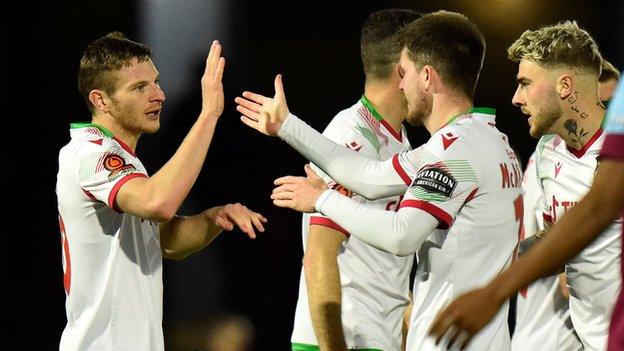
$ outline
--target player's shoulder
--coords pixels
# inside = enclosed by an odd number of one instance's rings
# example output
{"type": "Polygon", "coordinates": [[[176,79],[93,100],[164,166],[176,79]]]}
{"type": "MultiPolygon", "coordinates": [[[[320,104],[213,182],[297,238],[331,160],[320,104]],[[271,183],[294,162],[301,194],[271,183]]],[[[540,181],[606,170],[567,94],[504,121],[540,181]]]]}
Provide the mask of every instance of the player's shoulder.
{"type": "Polygon", "coordinates": [[[363,116],[361,110],[364,106],[359,101],[350,107],[342,110],[337,113],[332,119],[328,125],[326,129],[339,128],[337,127],[343,128],[346,126],[355,126],[364,123],[363,116]]]}

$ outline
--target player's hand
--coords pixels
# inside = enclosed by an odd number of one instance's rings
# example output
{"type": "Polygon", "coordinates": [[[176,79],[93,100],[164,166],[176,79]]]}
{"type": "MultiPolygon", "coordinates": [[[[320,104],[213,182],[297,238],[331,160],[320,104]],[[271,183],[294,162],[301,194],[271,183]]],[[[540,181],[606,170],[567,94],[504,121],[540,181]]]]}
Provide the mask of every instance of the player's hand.
{"type": "Polygon", "coordinates": [[[274,204],[279,207],[287,207],[302,212],[315,212],[315,204],[323,191],[327,189],[326,185],[312,170],[307,164],[305,168],[307,177],[286,176],[277,179],[273,182],[277,186],[273,191],[271,195],[274,204]]]}
{"type": "Polygon", "coordinates": [[[449,349],[453,344],[459,345],[462,350],[466,348],[474,335],[490,322],[499,310],[502,303],[497,302],[492,292],[487,287],[467,292],[459,297],[442,311],[438,315],[431,327],[428,334],[436,338],[436,346],[442,341],[449,349]]]}
{"type": "Polygon", "coordinates": [[[275,95],[272,99],[262,95],[246,91],[242,93],[243,97],[236,97],[235,101],[237,104],[237,110],[242,114],[241,121],[248,126],[268,136],[276,136],[283,122],[289,114],[282,82],[282,77],[278,74],[275,79],[274,83],[275,89],[275,95]]]}
{"type": "Polygon", "coordinates": [[[239,203],[234,204],[228,204],[224,206],[217,207],[215,212],[211,216],[214,223],[225,230],[230,231],[237,227],[251,238],[255,238],[256,234],[254,228],[260,232],[264,232],[264,228],[263,223],[267,223],[267,219],[260,214],[250,210],[245,206],[239,203]]]}
{"type": "Polygon", "coordinates": [[[202,92],[202,110],[201,115],[203,115],[216,119],[222,114],[224,107],[224,96],[222,79],[225,63],[225,59],[221,55],[221,44],[216,39],[211,46],[209,54],[206,60],[206,65],[204,73],[201,80],[202,92]]]}

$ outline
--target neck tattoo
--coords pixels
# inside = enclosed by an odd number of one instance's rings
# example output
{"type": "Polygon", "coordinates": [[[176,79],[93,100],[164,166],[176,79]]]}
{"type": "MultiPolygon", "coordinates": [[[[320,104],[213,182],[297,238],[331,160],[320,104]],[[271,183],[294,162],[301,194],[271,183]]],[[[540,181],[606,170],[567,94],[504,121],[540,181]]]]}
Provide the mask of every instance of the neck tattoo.
{"type": "Polygon", "coordinates": [[[588,113],[583,110],[579,107],[579,92],[575,91],[567,100],[570,105],[571,110],[578,114],[582,119],[586,119],[589,116],[588,113]]]}
{"type": "Polygon", "coordinates": [[[583,146],[583,139],[589,134],[581,127],[579,131],[576,120],[572,119],[569,119],[564,122],[564,127],[568,133],[568,137],[570,137],[573,142],[579,144],[579,146],[583,146]]]}

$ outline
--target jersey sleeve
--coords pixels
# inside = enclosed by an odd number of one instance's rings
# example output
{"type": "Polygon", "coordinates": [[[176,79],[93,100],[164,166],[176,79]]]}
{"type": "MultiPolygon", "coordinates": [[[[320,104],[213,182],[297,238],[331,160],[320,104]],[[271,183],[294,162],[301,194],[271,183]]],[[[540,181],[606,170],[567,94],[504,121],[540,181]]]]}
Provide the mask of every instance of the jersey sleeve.
{"type": "Polygon", "coordinates": [[[607,112],[605,130],[607,134],[601,150],[601,157],[611,159],[624,160],[624,84],[619,84],[613,100],[609,104],[609,108],[607,112]]]}
{"type": "Polygon", "coordinates": [[[390,159],[383,161],[368,157],[342,145],[332,142],[295,116],[290,114],[283,123],[278,133],[279,137],[342,184],[351,190],[368,199],[376,199],[404,194],[406,187],[405,181],[397,175],[390,159]]]}
{"type": "Polygon", "coordinates": [[[99,150],[89,149],[84,155],[80,157],[78,175],[80,187],[86,195],[93,199],[104,203],[117,212],[121,212],[116,203],[116,196],[121,187],[129,180],[139,177],[143,177],[148,178],[146,174],[140,171],[138,165],[132,164],[136,162],[136,158],[131,157],[125,151],[118,147],[113,146],[99,150]]]}
{"type": "MultiPolygon", "coordinates": [[[[340,113],[334,117],[322,134],[330,140],[335,143],[349,148],[371,158],[377,158],[377,154],[374,143],[370,139],[370,135],[367,134],[365,127],[358,122],[356,116],[351,115],[348,110],[340,113]]],[[[311,164],[312,168],[326,183],[328,187],[360,203],[364,202],[364,199],[357,195],[347,188],[337,182],[315,165],[311,164]]],[[[315,213],[310,215],[310,225],[318,225],[328,227],[336,230],[348,236],[350,235],[348,231],[327,217],[319,213],[315,213]]]]}
{"type": "Polygon", "coordinates": [[[434,135],[428,143],[410,153],[404,153],[400,155],[399,162],[408,174],[413,174],[413,178],[400,207],[411,207],[420,209],[437,218],[439,224],[438,228],[443,229],[449,228],[463,204],[476,192],[479,183],[478,176],[479,169],[475,157],[470,155],[470,142],[464,137],[458,137],[450,147],[445,147],[443,140],[434,135]]]}

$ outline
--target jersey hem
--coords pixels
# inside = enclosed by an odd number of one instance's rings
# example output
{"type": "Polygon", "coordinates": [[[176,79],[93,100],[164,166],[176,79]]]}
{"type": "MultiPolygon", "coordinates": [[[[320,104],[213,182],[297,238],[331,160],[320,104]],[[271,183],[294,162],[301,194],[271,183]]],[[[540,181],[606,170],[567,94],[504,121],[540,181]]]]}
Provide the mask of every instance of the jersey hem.
{"type": "MultiPolygon", "coordinates": [[[[318,351],[321,349],[316,345],[292,342],[291,345],[291,350],[294,351],[318,351]]],[[[349,348],[348,351],[383,351],[382,349],[372,348],[349,348]]]]}

